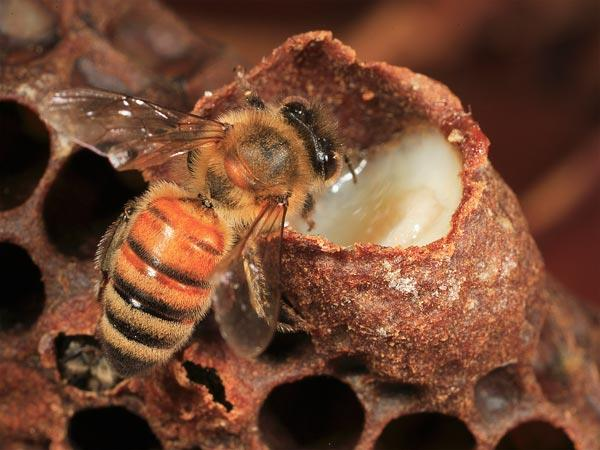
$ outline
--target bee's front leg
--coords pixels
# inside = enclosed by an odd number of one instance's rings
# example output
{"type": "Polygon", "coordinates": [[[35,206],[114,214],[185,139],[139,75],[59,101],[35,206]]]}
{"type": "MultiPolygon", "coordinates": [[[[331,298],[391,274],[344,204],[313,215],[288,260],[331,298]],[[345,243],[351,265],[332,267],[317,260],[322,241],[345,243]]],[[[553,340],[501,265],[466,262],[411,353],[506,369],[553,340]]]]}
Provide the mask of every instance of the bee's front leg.
{"type": "Polygon", "coordinates": [[[312,211],[313,213],[315,203],[312,194],[308,193],[305,198],[303,207],[301,213],[301,218],[307,223],[309,233],[314,228],[315,222],[312,218],[312,211]]]}

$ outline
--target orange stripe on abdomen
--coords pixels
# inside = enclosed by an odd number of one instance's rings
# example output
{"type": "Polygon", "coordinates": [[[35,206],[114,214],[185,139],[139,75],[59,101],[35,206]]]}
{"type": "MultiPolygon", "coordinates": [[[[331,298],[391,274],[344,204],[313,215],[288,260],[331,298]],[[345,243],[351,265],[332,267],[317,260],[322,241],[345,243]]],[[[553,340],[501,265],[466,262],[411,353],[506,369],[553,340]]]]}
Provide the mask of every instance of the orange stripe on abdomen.
{"type": "Polygon", "coordinates": [[[200,242],[213,249],[215,254],[221,254],[224,250],[224,238],[222,226],[214,213],[189,199],[159,198],[151,203],[148,208],[149,211],[158,211],[163,221],[175,228],[194,242],[200,242]]]}
{"type": "Polygon", "coordinates": [[[225,241],[217,216],[202,206],[190,201],[166,198],[159,198],[149,204],[147,208],[137,214],[134,218],[127,238],[119,250],[116,261],[116,274],[136,288],[141,288],[150,295],[159,298],[172,307],[184,309],[193,309],[204,308],[208,302],[209,280],[216,265],[222,257],[225,241]]]}
{"type": "Polygon", "coordinates": [[[132,227],[129,234],[130,243],[134,249],[143,248],[148,255],[156,262],[165,266],[192,279],[205,280],[211,276],[216,262],[220,257],[210,253],[203,248],[195,244],[179,227],[179,223],[168,224],[150,212],[145,211],[140,213],[132,227]]]}
{"type": "Polygon", "coordinates": [[[167,304],[175,308],[193,310],[201,308],[206,301],[209,293],[208,287],[193,286],[181,283],[151,267],[145,262],[134,252],[129,243],[125,242],[121,247],[116,266],[116,274],[139,289],[144,290],[155,297],[159,298],[167,304]]]}

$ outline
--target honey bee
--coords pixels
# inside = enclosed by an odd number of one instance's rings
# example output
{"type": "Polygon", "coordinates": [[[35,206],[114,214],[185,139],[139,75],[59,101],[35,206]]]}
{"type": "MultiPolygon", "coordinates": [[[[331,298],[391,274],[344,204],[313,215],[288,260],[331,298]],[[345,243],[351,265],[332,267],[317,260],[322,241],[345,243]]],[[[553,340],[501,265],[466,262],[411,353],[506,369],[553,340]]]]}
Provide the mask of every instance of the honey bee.
{"type": "Polygon", "coordinates": [[[222,335],[232,349],[242,356],[253,357],[265,350],[277,327],[281,301],[280,288],[282,238],[287,214],[299,214],[308,221],[314,193],[333,182],[340,171],[343,156],[331,115],[320,106],[299,97],[289,98],[278,104],[265,102],[249,89],[245,91],[246,104],[213,120],[165,108],[142,99],[109,92],[82,88],[53,92],[43,103],[44,117],[56,130],[78,144],[106,157],[118,170],[143,169],[164,163],[174,156],[188,154],[177,173],[177,182],[157,181],[140,197],[129,202],[121,215],[109,228],[101,240],[95,260],[102,276],[98,295],[104,309],[98,325],[98,333],[105,352],[114,368],[124,376],[137,375],[158,364],[167,362],[189,339],[196,324],[212,305],[222,335]]]}

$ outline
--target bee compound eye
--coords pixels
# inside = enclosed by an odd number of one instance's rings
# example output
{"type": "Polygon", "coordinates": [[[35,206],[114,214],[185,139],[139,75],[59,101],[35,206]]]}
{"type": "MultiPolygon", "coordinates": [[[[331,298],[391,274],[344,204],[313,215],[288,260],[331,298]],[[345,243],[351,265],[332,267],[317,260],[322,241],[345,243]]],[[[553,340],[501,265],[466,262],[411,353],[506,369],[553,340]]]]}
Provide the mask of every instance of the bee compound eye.
{"type": "Polygon", "coordinates": [[[333,143],[330,139],[323,137],[319,137],[318,140],[319,144],[323,151],[327,153],[331,153],[333,149],[333,143]]]}
{"type": "Polygon", "coordinates": [[[326,155],[326,159],[323,161],[322,166],[322,170],[324,179],[329,179],[336,173],[337,169],[337,161],[334,157],[330,157],[326,155]]]}
{"type": "Polygon", "coordinates": [[[317,158],[319,162],[320,166],[320,171],[322,176],[325,180],[329,179],[336,173],[338,165],[338,159],[333,149],[333,142],[327,138],[319,137],[318,139],[319,145],[319,149],[317,153],[317,158]]]}
{"type": "Polygon", "coordinates": [[[303,103],[296,101],[285,103],[283,108],[283,112],[285,116],[292,116],[301,121],[304,121],[307,116],[308,118],[308,111],[307,107],[303,103]]]}

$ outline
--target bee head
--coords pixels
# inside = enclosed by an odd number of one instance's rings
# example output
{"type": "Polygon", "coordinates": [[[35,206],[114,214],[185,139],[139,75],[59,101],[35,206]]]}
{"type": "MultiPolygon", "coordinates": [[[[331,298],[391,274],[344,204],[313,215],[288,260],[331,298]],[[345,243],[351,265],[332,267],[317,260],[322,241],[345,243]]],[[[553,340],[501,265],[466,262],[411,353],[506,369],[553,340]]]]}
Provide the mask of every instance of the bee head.
{"type": "Polygon", "coordinates": [[[296,193],[313,185],[326,184],[335,178],[340,169],[340,153],[332,123],[327,112],[317,105],[312,105],[302,98],[295,97],[286,99],[279,107],[270,107],[263,109],[245,109],[232,114],[229,118],[233,124],[221,148],[224,154],[224,168],[229,181],[238,188],[251,192],[258,197],[287,195],[292,192],[296,193]]]}
{"type": "Polygon", "coordinates": [[[326,113],[321,108],[309,105],[306,100],[298,97],[293,97],[285,100],[281,109],[281,113],[286,121],[294,128],[301,138],[308,153],[312,170],[324,182],[330,180],[339,172],[340,166],[339,149],[331,126],[332,122],[326,113]]]}

